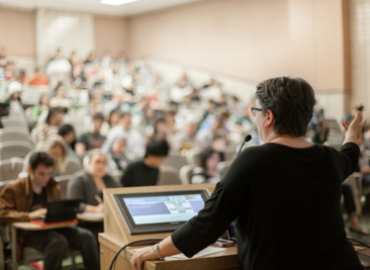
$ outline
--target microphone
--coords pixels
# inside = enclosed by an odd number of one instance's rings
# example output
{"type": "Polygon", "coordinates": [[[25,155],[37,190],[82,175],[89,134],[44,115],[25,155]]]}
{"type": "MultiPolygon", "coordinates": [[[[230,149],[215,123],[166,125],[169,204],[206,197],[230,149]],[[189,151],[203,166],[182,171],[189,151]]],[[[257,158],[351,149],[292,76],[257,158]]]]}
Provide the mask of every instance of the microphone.
{"type": "Polygon", "coordinates": [[[238,155],[240,155],[240,153],[241,153],[245,143],[250,141],[252,138],[253,137],[249,134],[247,135],[245,136],[247,137],[245,137],[243,142],[239,150],[238,155]]]}

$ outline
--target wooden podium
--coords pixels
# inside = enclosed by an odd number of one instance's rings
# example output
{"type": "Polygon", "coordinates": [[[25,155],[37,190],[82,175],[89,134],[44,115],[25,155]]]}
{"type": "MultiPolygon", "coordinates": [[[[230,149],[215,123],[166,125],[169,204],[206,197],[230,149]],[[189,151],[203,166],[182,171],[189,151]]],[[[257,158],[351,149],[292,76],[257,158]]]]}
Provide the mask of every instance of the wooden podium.
{"type": "MultiPolygon", "coordinates": [[[[112,197],[112,194],[164,191],[173,190],[184,190],[207,189],[211,192],[215,189],[215,184],[200,184],[198,185],[184,185],[162,186],[106,189],[104,191],[104,233],[99,234],[101,266],[101,270],[108,270],[114,256],[119,249],[126,244],[134,241],[152,238],[165,238],[172,233],[143,234],[141,235],[130,235],[130,234],[112,197]]],[[[207,270],[211,269],[213,270],[240,269],[240,265],[237,256],[237,251],[236,247],[230,247],[225,251],[199,258],[186,260],[168,261],[146,261],[144,264],[144,270],[165,270],[188,269],[195,270],[202,269],[207,270]]],[[[116,263],[116,269],[129,270],[134,270],[130,263],[130,260],[134,253],[134,250],[145,246],[139,246],[129,247],[122,251],[118,257],[116,263]]],[[[192,241],[196,241],[196,239],[188,239],[192,241]]]]}

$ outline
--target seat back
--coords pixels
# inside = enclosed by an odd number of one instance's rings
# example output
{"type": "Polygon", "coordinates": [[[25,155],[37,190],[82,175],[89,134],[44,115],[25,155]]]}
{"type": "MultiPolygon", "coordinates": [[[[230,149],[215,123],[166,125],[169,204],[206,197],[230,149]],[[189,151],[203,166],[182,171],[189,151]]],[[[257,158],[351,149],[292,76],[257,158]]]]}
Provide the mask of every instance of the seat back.
{"type": "Polygon", "coordinates": [[[27,123],[24,121],[20,119],[4,119],[3,117],[2,122],[3,126],[6,128],[14,127],[27,128],[27,123]]]}
{"type": "Polygon", "coordinates": [[[194,168],[198,167],[197,166],[196,164],[191,164],[184,166],[180,169],[179,173],[179,177],[183,185],[187,185],[191,184],[191,180],[193,173],[194,168]]]}
{"type": "Polygon", "coordinates": [[[225,161],[227,161],[234,160],[237,156],[237,152],[234,150],[226,150],[225,152],[224,150],[225,161]]]}
{"type": "Polygon", "coordinates": [[[233,160],[226,160],[228,161],[219,162],[216,167],[216,171],[220,173],[222,176],[225,173],[233,162],[233,160]]]}
{"type": "Polygon", "coordinates": [[[162,165],[163,166],[167,166],[172,167],[180,171],[180,169],[184,166],[188,164],[188,163],[185,157],[180,154],[176,154],[178,153],[174,154],[170,154],[164,161],[162,165]]]}
{"type": "Polygon", "coordinates": [[[81,170],[82,170],[82,165],[80,160],[76,157],[68,157],[67,160],[67,162],[65,170],[63,173],[63,175],[71,175],[81,170]]]}
{"type": "Polygon", "coordinates": [[[200,166],[201,160],[201,149],[193,149],[195,148],[191,149],[187,152],[186,159],[188,164],[197,164],[195,165],[200,166]]]}
{"type": "Polygon", "coordinates": [[[67,186],[69,181],[73,178],[73,175],[65,175],[61,176],[58,176],[54,178],[56,182],[60,185],[61,189],[61,199],[66,199],[67,186]]]}
{"type": "Polygon", "coordinates": [[[182,184],[178,175],[177,169],[171,167],[165,166],[159,168],[159,175],[157,185],[180,185],[182,184]]]}
{"type": "Polygon", "coordinates": [[[13,158],[9,160],[0,161],[0,181],[14,180],[18,178],[18,174],[22,171],[23,163],[23,159],[19,158],[13,158]]]}
{"type": "Polygon", "coordinates": [[[10,159],[14,157],[24,157],[33,149],[33,145],[29,142],[23,141],[11,141],[13,142],[8,142],[0,143],[0,160],[5,160],[10,159]]]}
{"type": "Polygon", "coordinates": [[[29,138],[28,134],[17,132],[7,131],[5,131],[0,133],[0,142],[20,141],[27,141],[32,142],[30,136],[29,138]]]}

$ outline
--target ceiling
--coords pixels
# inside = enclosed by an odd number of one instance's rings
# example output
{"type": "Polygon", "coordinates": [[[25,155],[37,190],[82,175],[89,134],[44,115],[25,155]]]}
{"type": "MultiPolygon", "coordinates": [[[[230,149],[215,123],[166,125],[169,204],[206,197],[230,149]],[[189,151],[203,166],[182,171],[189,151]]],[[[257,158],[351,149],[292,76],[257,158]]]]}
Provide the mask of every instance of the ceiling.
{"type": "Polygon", "coordinates": [[[133,15],[141,13],[165,8],[203,0],[141,0],[117,6],[113,6],[100,3],[100,0],[0,0],[0,5],[12,6],[17,7],[31,9],[39,8],[54,9],[75,11],[99,14],[115,15],[126,16],[133,15]]]}

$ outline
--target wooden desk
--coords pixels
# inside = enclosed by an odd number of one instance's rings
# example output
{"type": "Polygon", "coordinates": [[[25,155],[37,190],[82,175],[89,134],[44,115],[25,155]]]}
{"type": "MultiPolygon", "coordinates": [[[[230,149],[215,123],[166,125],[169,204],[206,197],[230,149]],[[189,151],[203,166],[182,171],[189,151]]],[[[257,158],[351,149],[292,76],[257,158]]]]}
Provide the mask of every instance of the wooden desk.
{"type": "Polygon", "coordinates": [[[57,224],[42,226],[29,222],[16,222],[11,224],[10,229],[11,227],[11,247],[12,251],[11,255],[12,259],[12,267],[13,269],[17,269],[18,267],[16,247],[17,247],[17,229],[19,229],[31,231],[35,231],[46,230],[55,229],[73,226],[76,226],[77,224],[76,222],[57,224]]]}
{"type": "Polygon", "coordinates": [[[42,226],[29,222],[14,222],[16,223],[12,223],[11,226],[12,228],[25,230],[32,231],[46,230],[62,228],[71,226],[75,226],[78,225],[74,222],[69,223],[55,224],[42,226]]]}
{"type": "Polygon", "coordinates": [[[82,221],[89,222],[102,222],[104,221],[104,217],[87,217],[82,214],[78,214],[76,215],[77,219],[78,219],[82,221]]]}
{"type": "MultiPolygon", "coordinates": [[[[228,247],[226,251],[213,254],[200,258],[186,260],[166,261],[145,261],[143,270],[182,270],[186,269],[197,270],[232,270],[241,269],[240,266],[237,255],[237,247],[228,247]]],[[[104,233],[99,234],[100,249],[101,269],[108,270],[112,260],[117,251],[122,247],[117,240],[104,233]]],[[[134,250],[145,246],[135,246],[131,247],[128,247],[123,251],[119,255],[116,262],[116,269],[134,270],[130,263],[130,261],[134,253],[134,250]]]]}

